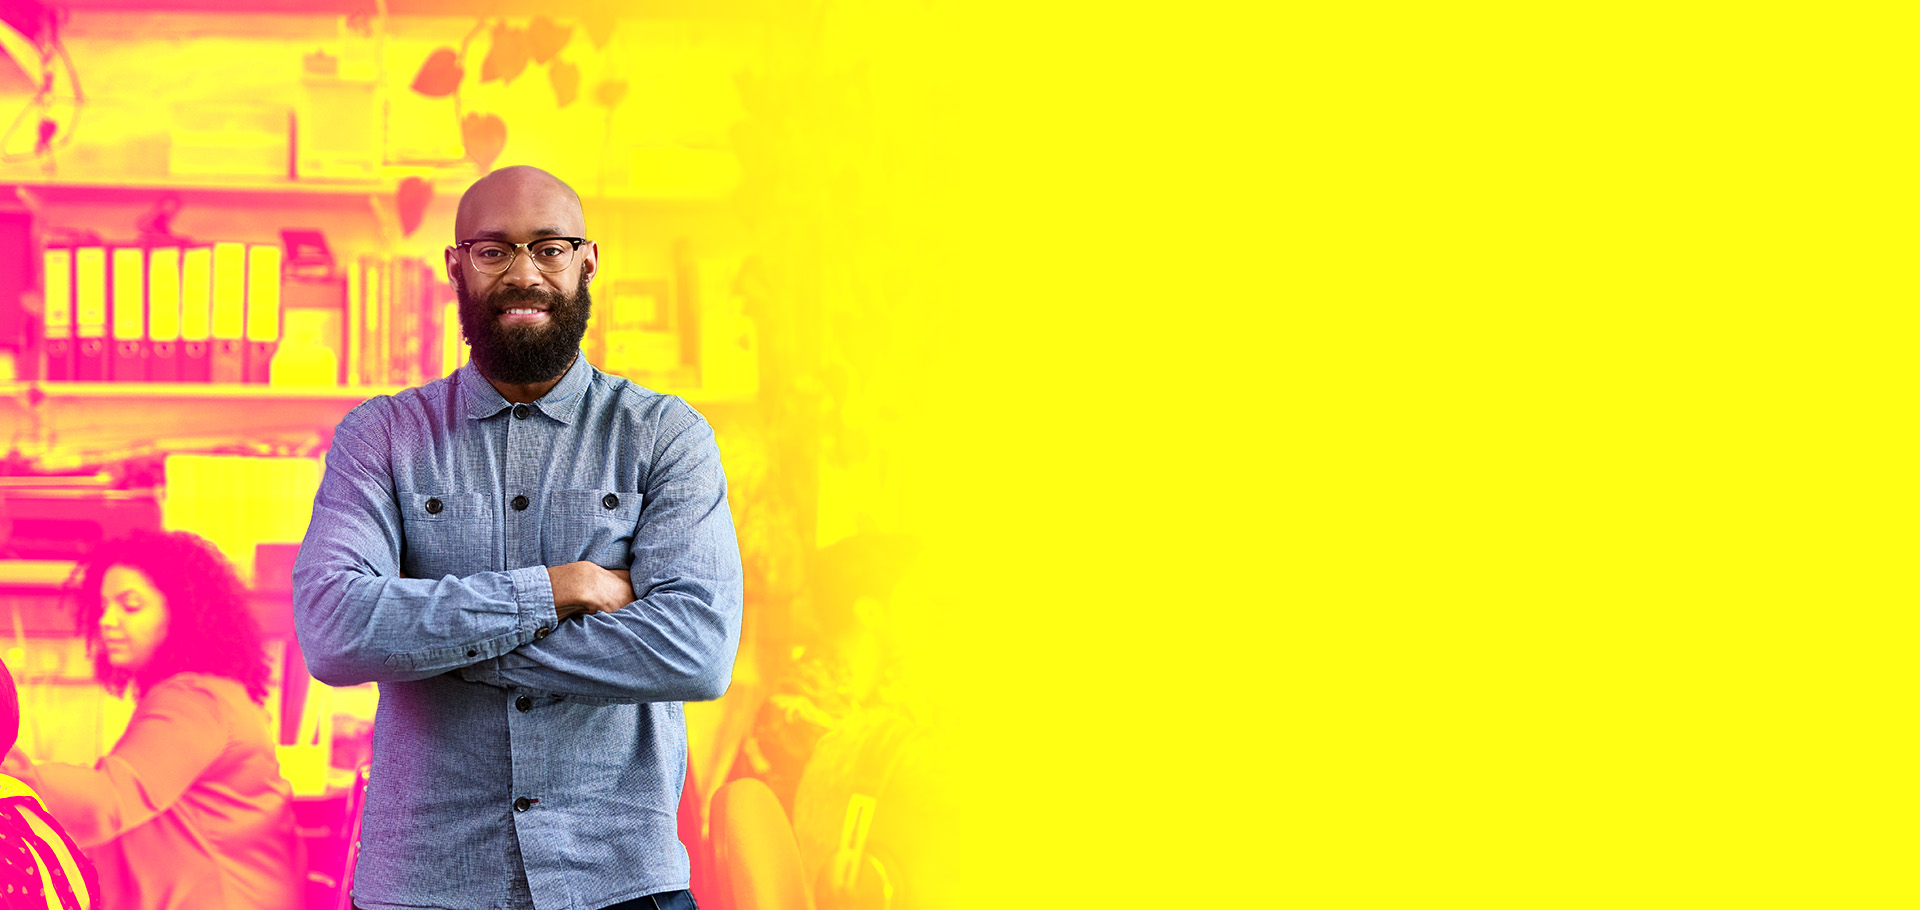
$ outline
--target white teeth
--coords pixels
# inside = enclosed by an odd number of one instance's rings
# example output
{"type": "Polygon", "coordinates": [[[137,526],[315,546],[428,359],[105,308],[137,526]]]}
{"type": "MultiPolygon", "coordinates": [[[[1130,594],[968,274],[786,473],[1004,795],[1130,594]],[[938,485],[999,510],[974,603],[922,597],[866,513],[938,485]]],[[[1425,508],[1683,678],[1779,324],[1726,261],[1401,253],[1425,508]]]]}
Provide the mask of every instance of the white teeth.
{"type": "Polygon", "coordinates": [[[540,310],[528,308],[511,308],[504,311],[509,314],[530,315],[540,312],[540,310]]]}

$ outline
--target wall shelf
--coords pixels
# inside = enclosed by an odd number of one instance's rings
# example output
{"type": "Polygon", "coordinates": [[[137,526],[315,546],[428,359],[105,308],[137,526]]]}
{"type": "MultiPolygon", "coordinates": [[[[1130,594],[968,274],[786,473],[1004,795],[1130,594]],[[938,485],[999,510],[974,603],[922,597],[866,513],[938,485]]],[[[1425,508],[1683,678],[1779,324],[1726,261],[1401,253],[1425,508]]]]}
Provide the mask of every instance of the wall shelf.
{"type": "MultiPolygon", "coordinates": [[[[346,413],[371,397],[401,392],[406,386],[302,387],[233,384],[137,383],[40,381],[36,382],[0,382],[0,445],[19,445],[24,435],[73,453],[121,452],[166,441],[227,439],[236,444],[244,440],[292,442],[330,433],[346,413]]],[[[736,426],[749,419],[755,407],[752,402],[706,402],[688,399],[718,430],[736,426]]]]}
{"type": "Polygon", "coordinates": [[[0,383],[0,426],[10,444],[18,444],[23,436],[72,454],[128,451],[169,441],[225,440],[235,445],[248,440],[294,442],[328,433],[349,410],[371,397],[399,391],[401,387],[307,387],[134,383],[49,382],[0,383]]]}
{"type": "MultiPolygon", "coordinates": [[[[394,198],[402,178],[377,180],[168,177],[147,176],[122,178],[103,176],[29,178],[0,171],[0,186],[10,196],[15,188],[31,193],[49,204],[106,203],[143,204],[172,193],[187,201],[257,207],[311,208],[316,206],[347,205],[364,208],[370,198],[394,198]]],[[[651,195],[630,190],[594,194],[591,187],[581,187],[582,202],[590,207],[600,204],[658,207],[697,207],[729,202],[732,194],[651,195]]],[[[433,188],[432,206],[451,206],[481,174],[436,174],[428,178],[433,188]]]]}

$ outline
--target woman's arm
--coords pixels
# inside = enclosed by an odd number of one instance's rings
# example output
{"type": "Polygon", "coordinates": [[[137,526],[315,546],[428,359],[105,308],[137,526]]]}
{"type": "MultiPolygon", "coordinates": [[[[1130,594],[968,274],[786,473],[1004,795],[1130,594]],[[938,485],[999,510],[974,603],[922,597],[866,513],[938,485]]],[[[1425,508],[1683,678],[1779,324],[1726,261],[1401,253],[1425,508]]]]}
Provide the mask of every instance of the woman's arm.
{"type": "MultiPolygon", "coordinates": [[[[84,849],[105,843],[161,814],[174,805],[226,749],[229,739],[220,696],[204,683],[176,676],[165,681],[141,698],[127,730],[111,752],[91,768],[57,763],[39,763],[14,774],[36,790],[54,817],[84,849]]],[[[9,755],[9,768],[20,763],[9,755]]]]}

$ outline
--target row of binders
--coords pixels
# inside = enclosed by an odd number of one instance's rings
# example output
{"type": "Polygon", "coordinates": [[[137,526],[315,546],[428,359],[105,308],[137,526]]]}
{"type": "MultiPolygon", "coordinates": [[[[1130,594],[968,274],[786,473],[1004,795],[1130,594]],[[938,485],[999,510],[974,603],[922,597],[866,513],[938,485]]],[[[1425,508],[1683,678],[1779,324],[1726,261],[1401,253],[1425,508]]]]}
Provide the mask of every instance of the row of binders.
{"type": "Polygon", "coordinates": [[[138,382],[266,383],[281,334],[282,250],[279,245],[218,242],[199,246],[93,246],[49,247],[44,250],[44,377],[51,380],[138,382]]]}

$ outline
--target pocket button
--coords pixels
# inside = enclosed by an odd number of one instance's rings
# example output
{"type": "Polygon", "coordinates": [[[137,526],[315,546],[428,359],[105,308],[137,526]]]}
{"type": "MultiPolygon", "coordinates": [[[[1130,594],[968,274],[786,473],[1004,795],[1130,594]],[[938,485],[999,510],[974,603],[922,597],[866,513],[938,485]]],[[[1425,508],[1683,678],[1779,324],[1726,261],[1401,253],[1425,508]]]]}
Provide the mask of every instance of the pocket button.
{"type": "Polygon", "coordinates": [[[619,497],[612,493],[608,493],[603,497],[602,502],[605,508],[610,510],[616,508],[619,504],[619,497]]]}
{"type": "Polygon", "coordinates": [[[438,498],[429,498],[424,505],[428,514],[438,515],[443,509],[443,504],[438,498]]]}

